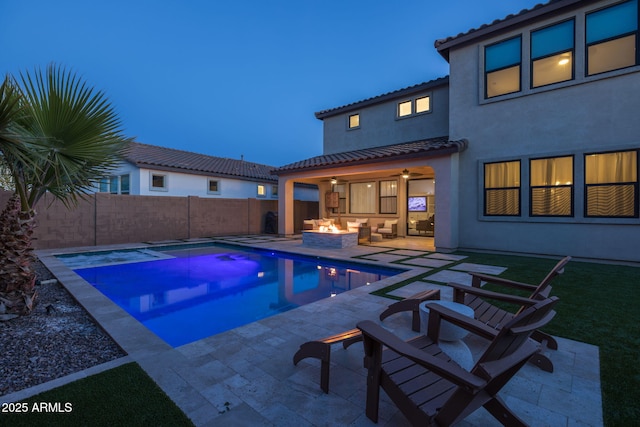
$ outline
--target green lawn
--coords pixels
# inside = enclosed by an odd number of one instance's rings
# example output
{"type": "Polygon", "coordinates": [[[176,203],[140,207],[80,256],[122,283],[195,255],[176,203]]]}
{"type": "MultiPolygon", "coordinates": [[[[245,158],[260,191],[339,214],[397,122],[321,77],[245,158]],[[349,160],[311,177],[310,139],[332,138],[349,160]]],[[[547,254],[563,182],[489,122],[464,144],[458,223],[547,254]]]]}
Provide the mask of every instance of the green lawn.
{"type": "MultiPolygon", "coordinates": [[[[545,330],[551,334],[596,345],[600,348],[600,357],[604,423],[606,427],[637,425],[640,415],[640,292],[640,268],[570,261],[564,274],[554,280],[552,294],[560,298],[555,319],[545,330]]],[[[41,394],[26,401],[30,406],[38,402],[71,402],[73,410],[69,413],[49,414],[34,413],[10,415],[0,413],[0,425],[23,426],[109,426],[120,425],[187,426],[192,424],[180,410],[136,364],[129,364],[41,394]]],[[[529,283],[539,283],[558,260],[499,255],[466,253],[468,262],[503,266],[509,268],[501,276],[529,283]]]]}
{"type": "Polygon", "coordinates": [[[0,413],[0,425],[13,427],[98,426],[110,427],[119,426],[194,426],[184,414],[137,364],[131,363],[110,370],[37,395],[22,402],[27,403],[28,413],[0,413]],[[42,402],[57,405],[53,409],[66,412],[49,413],[37,412],[42,402]]]}
{"type": "MultiPolygon", "coordinates": [[[[640,268],[627,266],[579,262],[572,260],[565,269],[565,273],[554,280],[552,294],[560,298],[556,310],[558,315],[544,330],[550,334],[599,346],[604,426],[624,426],[637,425],[640,415],[640,268]]],[[[538,284],[560,258],[551,260],[527,257],[466,253],[470,257],[463,261],[468,262],[505,266],[509,268],[501,276],[529,283],[538,284]]]]}

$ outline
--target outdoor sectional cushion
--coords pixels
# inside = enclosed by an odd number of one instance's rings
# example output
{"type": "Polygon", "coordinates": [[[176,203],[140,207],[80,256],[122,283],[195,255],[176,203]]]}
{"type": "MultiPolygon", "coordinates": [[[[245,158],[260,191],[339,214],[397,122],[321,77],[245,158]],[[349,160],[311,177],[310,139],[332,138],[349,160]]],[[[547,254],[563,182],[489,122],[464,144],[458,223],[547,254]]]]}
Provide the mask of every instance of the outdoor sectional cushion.
{"type": "Polygon", "coordinates": [[[352,222],[353,221],[347,221],[347,228],[349,232],[355,232],[359,231],[360,225],[360,223],[356,221],[352,222]]]}
{"type": "Polygon", "coordinates": [[[385,220],[383,229],[391,229],[394,224],[397,224],[398,220],[385,220]]]}
{"type": "Polygon", "coordinates": [[[386,234],[392,234],[393,232],[393,226],[397,224],[398,220],[385,220],[383,227],[379,228],[378,228],[377,232],[379,233],[386,234]]]}

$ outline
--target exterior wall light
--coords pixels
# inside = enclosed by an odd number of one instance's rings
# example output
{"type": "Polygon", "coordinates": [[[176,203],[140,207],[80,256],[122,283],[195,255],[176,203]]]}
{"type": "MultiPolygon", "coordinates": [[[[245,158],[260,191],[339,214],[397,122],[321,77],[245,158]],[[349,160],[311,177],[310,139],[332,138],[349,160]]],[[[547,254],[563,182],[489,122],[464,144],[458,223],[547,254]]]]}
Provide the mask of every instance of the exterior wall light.
{"type": "Polygon", "coordinates": [[[408,170],[406,169],[405,168],[402,172],[402,176],[404,179],[408,179],[410,175],[408,170]]]}

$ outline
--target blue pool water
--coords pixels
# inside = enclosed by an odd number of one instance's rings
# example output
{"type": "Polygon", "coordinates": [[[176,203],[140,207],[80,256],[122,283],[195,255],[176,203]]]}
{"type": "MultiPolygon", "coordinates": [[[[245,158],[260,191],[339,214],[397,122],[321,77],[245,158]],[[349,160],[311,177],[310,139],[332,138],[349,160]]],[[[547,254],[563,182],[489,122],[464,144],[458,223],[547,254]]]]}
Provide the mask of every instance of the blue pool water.
{"type": "Polygon", "coordinates": [[[252,250],[247,251],[223,246],[209,246],[183,250],[167,250],[162,253],[169,258],[140,262],[75,269],[78,274],[169,344],[176,347],[352,289],[366,285],[403,271],[336,262],[275,252],[252,250]]]}

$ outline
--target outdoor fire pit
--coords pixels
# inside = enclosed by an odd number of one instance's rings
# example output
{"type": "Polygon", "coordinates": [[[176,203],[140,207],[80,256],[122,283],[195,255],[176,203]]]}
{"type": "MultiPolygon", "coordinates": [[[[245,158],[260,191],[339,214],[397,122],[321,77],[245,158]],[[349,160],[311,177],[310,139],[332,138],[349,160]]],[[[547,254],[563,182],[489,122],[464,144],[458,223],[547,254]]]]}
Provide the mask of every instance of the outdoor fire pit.
{"type": "Polygon", "coordinates": [[[358,245],[358,233],[340,230],[336,228],[320,227],[320,230],[309,230],[303,231],[303,244],[310,247],[321,248],[336,249],[350,247],[358,245]]]}

